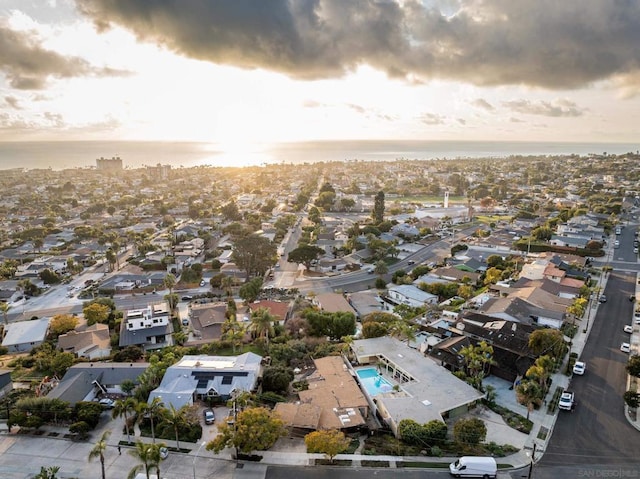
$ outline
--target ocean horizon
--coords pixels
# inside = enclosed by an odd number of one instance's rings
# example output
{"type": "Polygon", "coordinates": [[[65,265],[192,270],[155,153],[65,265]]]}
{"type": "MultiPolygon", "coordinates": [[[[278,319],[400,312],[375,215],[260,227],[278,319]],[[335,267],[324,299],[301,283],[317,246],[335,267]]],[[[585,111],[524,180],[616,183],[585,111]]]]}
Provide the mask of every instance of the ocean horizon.
{"type": "Polygon", "coordinates": [[[122,158],[124,168],[139,168],[161,164],[168,164],[175,168],[205,166],[256,166],[270,164],[296,164],[339,161],[382,161],[487,158],[507,158],[513,156],[551,156],[576,154],[582,156],[593,154],[621,154],[638,151],[638,144],[624,143],[534,142],[496,141],[356,140],[327,140],[251,145],[245,148],[230,150],[214,143],[189,142],[133,141],[66,141],[0,142],[0,170],[19,168],[26,169],[50,169],[57,170],[95,167],[97,158],[122,158]]]}

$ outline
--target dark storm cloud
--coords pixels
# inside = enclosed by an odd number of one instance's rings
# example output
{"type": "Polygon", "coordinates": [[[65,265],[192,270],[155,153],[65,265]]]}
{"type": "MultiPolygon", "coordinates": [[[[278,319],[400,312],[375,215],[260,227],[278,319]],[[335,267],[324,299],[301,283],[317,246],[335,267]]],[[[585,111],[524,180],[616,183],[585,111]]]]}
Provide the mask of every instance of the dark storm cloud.
{"type": "Polygon", "coordinates": [[[573,102],[566,100],[558,100],[552,103],[544,101],[533,102],[528,100],[516,100],[514,101],[504,102],[503,105],[515,112],[520,113],[545,116],[554,117],[577,117],[583,115],[584,110],[580,108],[573,102]]]}
{"type": "Polygon", "coordinates": [[[571,1],[545,0],[480,0],[431,2],[384,0],[244,0],[222,1],[196,0],[166,0],[159,2],[144,0],[77,0],[79,9],[102,29],[116,23],[134,32],[140,39],[157,43],[188,57],[247,68],[260,68],[282,72],[293,77],[307,79],[338,77],[364,63],[416,83],[430,78],[453,79],[481,85],[524,84],[556,89],[580,87],[602,79],[637,71],[640,59],[640,2],[629,0],[593,0],[571,1]]]}
{"type": "Polygon", "coordinates": [[[0,70],[6,77],[10,85],[15,89],[28,90],[37,90],[45,87],[47,81],[50,77],[61,78],[88,76],[113,76],[126,74],[126,72],[105,68],[98,68],[91,66],[86,60],[76,57],[64,56],[43,47],[38,37],[23,32],[13,31],[4,23],[0,20],[0,70]]]}

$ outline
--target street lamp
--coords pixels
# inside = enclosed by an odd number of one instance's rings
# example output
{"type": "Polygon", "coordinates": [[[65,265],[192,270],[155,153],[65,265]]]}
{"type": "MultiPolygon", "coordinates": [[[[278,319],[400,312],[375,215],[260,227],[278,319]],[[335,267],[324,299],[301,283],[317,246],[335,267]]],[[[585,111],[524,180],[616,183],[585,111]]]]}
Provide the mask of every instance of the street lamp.
{"type": "MultiPolygon", "coordinates": [[[[534,442],[532,452],[530,456],[530,462],[528,474],[527,479],[531,479],[532,477],[533,465],[534,465],[536,449],[537,444],[535,443],[534,442]]],[[[529,452],[525,453],[529,456],[529,452]]]]}
{"type": "Polygon", "coordinates": [[[193,462],[193,479],[196,479],[196,467],[195,469],[196,463],[196,459],[197,459],[201,449],[202,449],[202,447],[206,445],[206,441],[202,442],[195,455],[193,462]]]}

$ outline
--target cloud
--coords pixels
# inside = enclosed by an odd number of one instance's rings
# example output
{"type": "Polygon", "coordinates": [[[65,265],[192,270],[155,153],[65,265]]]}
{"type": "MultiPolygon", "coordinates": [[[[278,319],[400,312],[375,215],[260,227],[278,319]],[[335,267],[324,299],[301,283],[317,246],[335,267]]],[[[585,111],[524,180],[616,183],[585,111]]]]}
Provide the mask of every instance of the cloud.
{"type": "Polygon", "coordinates": [[[552,102],[542,101],[533,102],[528,100],[518,100],[503,102],[503,105],[514,112],[525,114],[553,117],[577,117],[582,116],[585,110],[580,108],[573,102],[563,99],[552,102]]]}
{"type": "Polygon", "coordinates": [[[6,76],[11,86],[16,89],[25,90],[37,90],[45,88],[49,77],[62,78],[81,77],[89,75],[96,76],[122,76],[129,73],[123,71],[106,68],[94,67],[82,58],[70,56],[64,56],[43,47],[40,39],[36,34],[13,30],[4,22],[0,20],[0,69],[6,76]]]}
{"type": "Polygon", "coordinates": [[[129,29],[141,40],[156,43],[187,57],[251,69],[266,69],[302,79],[339,77],[365,64],[413,83],[434,79],[456,80],[481,85],[521,84],[554,89],[577,88],[617,75],[638,72],[640,63],[640,2],[588,0],[578,2],[493,0],[441,1],[423,2],[416,0],[260,0],[236,0],[225,2],[190,0],[166,0],[159,2],[144,0],[77,0],[78,9],[102,30],[116,24],[129,29]]]}
{"type": "Polygon", "coordinates": [[[441,115],[433,113],[424,113],[419,117],[419,121],[422,123],[429,125],[437,125],[442,124],[445,122],[445,118],[441,115]]]}
{"type": "Polygon", "coordinates": [[[13,96],[8,95],[4,97],[5,103],[11,107],[12,108],[17,110],[21,109],[21,107],[19,103],[19,99],[13,96]]]}
{"type": "Polygon", "coordinates": [[[477,99],[471,103],[471,105],[484,110],[490,111],[494,110],[494,108],[490,103],[483,99],[479,98],[477,99]]]}

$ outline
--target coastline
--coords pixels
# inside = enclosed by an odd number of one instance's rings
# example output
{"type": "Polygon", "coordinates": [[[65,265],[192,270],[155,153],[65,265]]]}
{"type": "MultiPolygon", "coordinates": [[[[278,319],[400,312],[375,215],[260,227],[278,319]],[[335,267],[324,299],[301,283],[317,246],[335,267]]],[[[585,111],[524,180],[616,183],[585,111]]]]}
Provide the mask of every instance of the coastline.
{"type": "Polygon", "coordinates": [[[214,143],[146,141],[66,141],[0,142],[0,170],[19,168],[24,169],[53,169],[94,168],[96,158],[121,157],[125,168],[139,168],[160,164],[167,164],[173,167],[186,167],[209,166],[218,167],[241,166],[257,166],[269,164],[295,164],[340,161],[373,161],[459,159],[484,158],[507,158],[513,156],[551,156],[574,155],[583,156],[608,154],[615,155],[638,151],[638,144],[622,143],[523,142],[402,140],[328,140],[249,145],[244,146],[241,151],[229,151],[214,143]]]}

